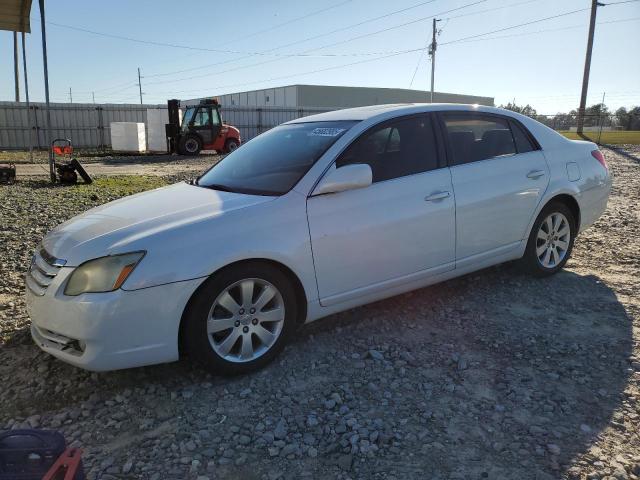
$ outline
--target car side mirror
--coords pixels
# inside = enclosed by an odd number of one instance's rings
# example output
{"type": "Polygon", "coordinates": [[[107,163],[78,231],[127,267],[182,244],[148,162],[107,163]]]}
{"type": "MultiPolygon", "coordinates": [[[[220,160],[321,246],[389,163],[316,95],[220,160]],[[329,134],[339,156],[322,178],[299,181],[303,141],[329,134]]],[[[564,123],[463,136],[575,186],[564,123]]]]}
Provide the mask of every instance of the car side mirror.
{"type": "Polygon", "coordinates": [[[351,164],[336,168],[332,168],[321,180],[313,192],[314,196],[323,194],[334,193],[361,188],[367,187],[372,184],[372,172],[371,167],[367,164],[351,164]]]}

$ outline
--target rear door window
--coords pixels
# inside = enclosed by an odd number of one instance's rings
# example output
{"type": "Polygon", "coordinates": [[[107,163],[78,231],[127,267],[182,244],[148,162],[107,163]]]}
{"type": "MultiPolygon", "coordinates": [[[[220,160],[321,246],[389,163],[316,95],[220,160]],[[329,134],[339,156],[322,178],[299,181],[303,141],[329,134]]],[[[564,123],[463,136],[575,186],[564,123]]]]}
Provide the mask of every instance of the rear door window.
{"type": "Polygon", "coordinates": [[[516,153],[516,145],[507,119],[492,115],[486,115],[471,113],[445,113],[443,117],[451,149],[453,165],[459,165],[506,155],[512,155],[516,153]]]}

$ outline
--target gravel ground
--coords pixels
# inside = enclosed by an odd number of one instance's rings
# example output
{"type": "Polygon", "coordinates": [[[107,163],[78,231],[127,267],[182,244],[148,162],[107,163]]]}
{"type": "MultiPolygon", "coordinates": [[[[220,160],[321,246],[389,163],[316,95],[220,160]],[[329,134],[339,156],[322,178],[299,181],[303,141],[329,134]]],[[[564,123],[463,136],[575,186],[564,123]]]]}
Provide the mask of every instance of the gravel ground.
{"type": "Polygon", "coordinates": [[[279,479],[317,478],[544,479],[640,479],[640,214],[640,147],[604,151],[616,178],[610,204],[602,219],[579,238],[566,270],[549,279],[533,279],[522,274],[512,265],[500,266],[334,316],[301,328],[298,336],[275,362],[256,374],[230,379],[215,378],[183,361],[172,364],[100,374],[81,371],[47,356],[30,342],[24,305],[22,277],[32,250],[44,233],[57,223],[97,203],[155,185],[159,178],[116,188],[110,183],[93,187],[52,188],[37,179],[0,188],[2,214],[0,253],[0,342],[0,428],[36,427],[60,429],[74,445],[81,445],[90,479],[279,479]]]}

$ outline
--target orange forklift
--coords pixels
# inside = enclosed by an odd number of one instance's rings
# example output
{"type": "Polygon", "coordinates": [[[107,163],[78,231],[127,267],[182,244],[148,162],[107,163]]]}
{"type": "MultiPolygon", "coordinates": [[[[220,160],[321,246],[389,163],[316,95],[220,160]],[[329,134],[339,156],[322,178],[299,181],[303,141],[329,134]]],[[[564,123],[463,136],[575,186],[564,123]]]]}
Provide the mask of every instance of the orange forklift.
{"type": "Polygon", "coordinates": [[[219,153],[230,153],[241,145],[240,131],[235,127],[224,123],[220,114],[220,105],[217,99],[202,99],[199,104],[187,106],[183,112],[182,122],[180,122],[179,110],[180,100],[173,99],[168,101],[168,114],[169,122],[166,126],[167,145],[169,153],[175,153],[194,156],[199,154],[201,150],[213,150],[219,153]]]}

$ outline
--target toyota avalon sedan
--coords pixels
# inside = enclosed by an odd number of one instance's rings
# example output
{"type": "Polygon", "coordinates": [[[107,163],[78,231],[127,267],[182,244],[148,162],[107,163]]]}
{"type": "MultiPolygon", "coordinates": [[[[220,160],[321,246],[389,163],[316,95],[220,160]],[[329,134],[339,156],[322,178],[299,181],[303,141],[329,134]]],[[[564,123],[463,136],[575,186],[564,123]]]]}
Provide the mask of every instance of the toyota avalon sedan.
{"type": "Polygon", "coordinates": [[[233,374],[255,370],[275,358],[300,325],[340,311],[518,258],[525,269],[538,277],[553,274],[566,264],[577,235],[596,221],[606,207],[612,180],[605,159],[594,143],[569,140],[528,117],[496,108],[445,104],[407,104],[364,107],[320,114],[287,122],[249,141],[196,179],[121,199],[90,210],[58,226],[41,241],[25,279],[32,337],[43,350],[71,364],[90,370],[111,370],[174,361],[183,353],[217,374],[233,374]]]}

